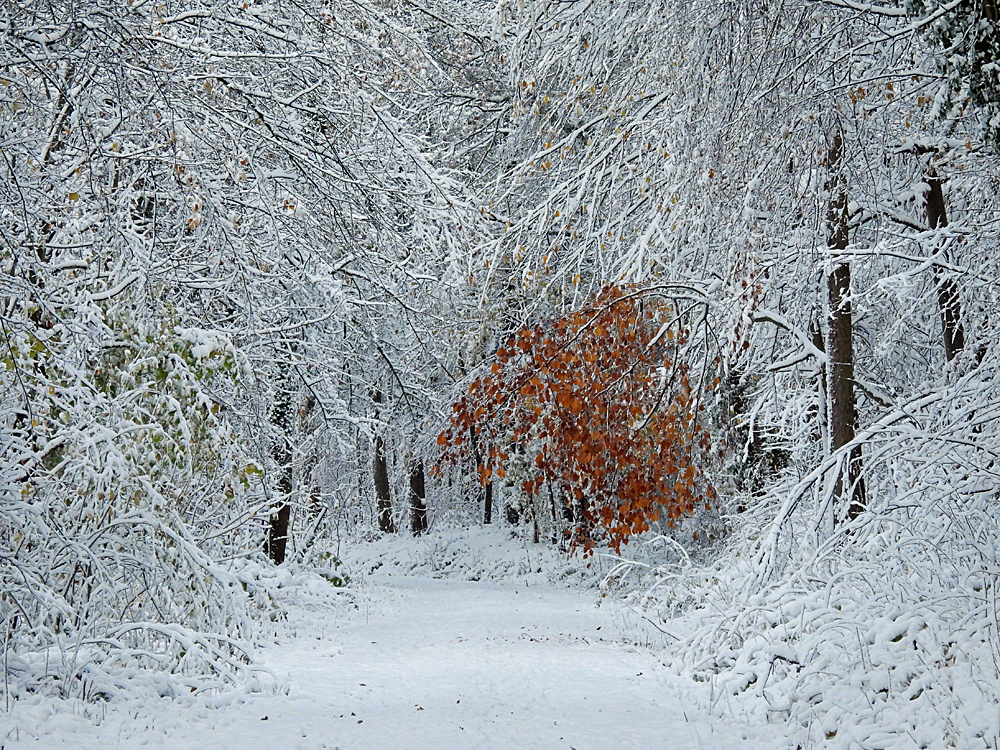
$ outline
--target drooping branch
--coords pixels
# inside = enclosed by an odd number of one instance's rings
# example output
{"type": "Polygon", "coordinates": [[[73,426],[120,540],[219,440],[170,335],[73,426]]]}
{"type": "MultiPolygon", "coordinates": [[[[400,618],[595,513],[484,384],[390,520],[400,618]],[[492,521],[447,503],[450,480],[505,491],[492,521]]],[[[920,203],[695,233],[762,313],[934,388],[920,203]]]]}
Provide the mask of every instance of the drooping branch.
{"type": "Polygon", "coordinates": [[[657,296],[642,297],[632,288],[609,287],[586,309],[517,332],[497,353],[488,375],[472,382],[467,395],[455,404],[450,428],[437,439],[444,452],[436,470],[472,455],[479,465],[480,482],[487,487],[494,477],[505,477],[511,453],[516,455],[521,490],[527,497],[547,493],[555,515],[555,504],[573,507],[574,542],[589,552],[595,540],[605,536],[614,550],[665,514],[669,524],[694,510],[695,503],[711,502],[716,495],[704,472],[711,455],[711,438],[699,418],[704,400],[698,389],[713,390],[719,379],[700,385],[690,377],[683,356],[688,334],[673,309],[657,296]],[[674,321],[664,330],[664,321],[674,321]]]}

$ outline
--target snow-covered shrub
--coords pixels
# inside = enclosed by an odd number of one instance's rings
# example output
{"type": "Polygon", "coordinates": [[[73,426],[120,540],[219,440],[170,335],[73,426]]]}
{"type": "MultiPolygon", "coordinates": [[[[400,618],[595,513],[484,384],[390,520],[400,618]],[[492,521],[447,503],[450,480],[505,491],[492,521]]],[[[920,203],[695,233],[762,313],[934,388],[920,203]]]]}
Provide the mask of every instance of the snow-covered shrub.
{"type": "Polygon", "coordinates": [[[86,697],[112,698],[137,668],[170,672],[208,687],[242,680],[249,660],[241,641],[250,635],[251,622],[239,581],[215,560],[229,547],[244,548],[245,521],[251,514],[253,465],[241,457],[241,440],[221,403],[234,392],[241,368],[236,350],[221,336],[179,328],[166,315],[156,322],[110,306],[83,303],[61,313],[43,312],[40,324],[11,330],[1,378],[10,397],[3,402],[4,435],[0,516],[0,618],[8,661],[5,688],[14,697],[41,690],[86,697]]]}
{"type": "Polygon", "coordinates": [[[771,721],[787,724],[790,742],[806,747],[996,747],[1000,729],[1000,643],[998,621],[1000,511],[997,457],[1000,453],[1000,381],[995,351],[976,369],[903,404],[857,436],[865,446],[870,509],[852,523],[840,523],[831,533],[827,522],[839,453],[797,482],[792,476],[770,488],[770,502],[738,519],[726,553],[710,566],[694,564],[682,556],[668,565],[619,567],[604,585],[624,587],[628,599],[680,638],[669,650],[671,664],[700,681],[711,681],[718,710],[736,700],[750,705],[771,721]]]}

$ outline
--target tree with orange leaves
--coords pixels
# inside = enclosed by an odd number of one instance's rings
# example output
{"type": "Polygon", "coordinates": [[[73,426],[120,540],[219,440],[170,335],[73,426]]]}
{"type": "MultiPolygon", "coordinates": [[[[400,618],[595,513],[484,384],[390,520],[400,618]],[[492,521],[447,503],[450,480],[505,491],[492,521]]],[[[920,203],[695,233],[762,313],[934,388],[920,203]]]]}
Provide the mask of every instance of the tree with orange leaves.
{"type": "Polygon", "coordinates": [[[437,439],[444,452],[436,470],[474,454],[479,457],[479,477],[482,484],[504,477],[513,453],[522,454],[527,469],[519,486],[527,495],[539,495],[544,488],[573,504],[577,526],[573,544],[582,544],[587,555],[596,540],[604,537],[615,552],[634,535],[645,531],[665,513],[670,522],[693,512],[696,503],[710,504],[716,494],[704,471],[711,454],[711,438],[700,417],[706,395],[718,382],[693,384],[687,364],[680,360],[689,336],[675,312],[662,299],[639,287],[606,287],[589,308],[567,314],[547,324],[520,329],[496,353],[489,374],[472,381],[467,394],[454,404],[451,425],[437,439]]]}

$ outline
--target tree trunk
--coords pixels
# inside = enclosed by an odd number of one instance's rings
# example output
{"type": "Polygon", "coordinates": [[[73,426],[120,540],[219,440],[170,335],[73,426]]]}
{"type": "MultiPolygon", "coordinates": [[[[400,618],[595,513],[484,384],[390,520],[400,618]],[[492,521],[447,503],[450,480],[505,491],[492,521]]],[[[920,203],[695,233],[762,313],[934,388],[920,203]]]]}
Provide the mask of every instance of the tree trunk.
{"type": "Polygon", "coordinates": [[[414,536],[418,536],[427,531],[427,511],[425,499],[425,484],[424,465],[422,461],[418,461],[411,467],[409,476],[410,498],[410,510],[411,530],[414,536]]]}
{"type": "MultiPolygon", "coordinates": [[[[491,476],[488,472],[483,483],[484,517],[484,524],[488,525],[492,523],[493,490],[491,476]]],[[[475,427],[470,427],[470,437],[473,449],[473,455],[476,462],[476,467],[477,473],[485,466],[483,456],[478,443],[475,427]]]]}
{"type": "Polygon", "coordinates": [[[286,380],[271,413],[271,421],[278,431],[278,435],[272,446],[271,453],[279,473],[277,488],[279,496],[278,503],[270,512],[268,533],[265,541],[265,552],[276,565],[285,561],[290,522],[290,500],[293,487],[291,441],[290,429],[292,422],[292,397],[286,380]]]}
{"type": "MultiPolygon", "coordinates": [[[[376,434],[373,441],[374,452],[373,469],[373,475],[376,497],[379,529],[384,533],[395,533],[396,529],[393,518],[392,505],[384,440],[380,434],[376,434]]],[[[373,393],[373,401],[377,404],[382,404],[382,393],[379,389],[373,393]]],[[[378,419],[378,410],[374,415],[378,419]]]]}
{"type": "MultiPolygon", "coordinates": [[[[831,263],[832,268],[827,279],[829,308],[827,339],[827,370],[829,434],[831,451],[835,451],[854,440],[857,424],[857,417],[854,394],[853,324],[851,298],[851,269],[849,263],[838,257],[833,257],[831,263]]],[[[830,195],[828,211],[828,247],[834,251],[845,251],[849,245],[849,225],[847,191],[843,171],[843,137],[839,128],[832,136],[829,151],[829,166],[831,174],[827,186],[830,195]]],[[[847,479],[850,489],[849,502],[843,487],[843,474],[838,481],[836,491],[842,501],[848,501],[847,519],[855,519],[864,510],[865,492],[861,472],[861,449],[857,447],[852,450],[848,464],[847,479]]]]}
{"type": "MultiPolygon", "coordinates": [[[[279,565],[285,561],[290,518],[291,505],[285,498],[269,518],[269,526],[265,552],[274,563],[279,565]]],[[[279,481],[279,491],[286,493],[291,493],[291,482],[286,480],[285,472],[279,481]]]]}
{"type": "MultiPolygon", "coordinates": [[[[953,277],[946,276],[939,265],[934,265],[934,278],[942,326],[946,359],[950,362],[965,348],[965,337],[961,311],[961,303],[958,284],[953,277]]],[[[933,229],[941,229],[947,226],[948,222],[942,187],[943,180],[931,170],[926,181],[929,186],[926,196],[926,211],[928,224],[933,229]]]]}
{"type": "Polygon", "coordinates": [[[374,439],[374,461],[373,472],[377,503],[377,509],[379,529],[385,533],[395,533],[396,529],[394,524],[386,455],[385,454],[384,441],[381,435],[376,435],[374,439]]]}

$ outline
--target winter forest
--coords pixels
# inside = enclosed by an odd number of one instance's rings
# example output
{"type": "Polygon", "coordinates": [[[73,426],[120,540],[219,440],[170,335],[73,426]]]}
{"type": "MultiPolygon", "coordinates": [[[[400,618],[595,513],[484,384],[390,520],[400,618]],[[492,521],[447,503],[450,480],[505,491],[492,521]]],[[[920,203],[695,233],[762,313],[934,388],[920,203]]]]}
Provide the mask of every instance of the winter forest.
{"type": "MultiPolygon", "coordinates": [[[[1000,748],[1000,30],[997,0],[3,0],[0,10],[0,610],[3,663],[0,747],[134,747],[148,731],[176,747],[404,748],[1000,748]],[[421,669],[478,628],[514,649],[487,669],[495,701],[514,700],[513,680],[550,680],[546,701],[486,710],[447,692],[452,727],[430,713],[453,679],[399,669],[372,698],[376,662],[425,637],[421,669]],[[276,659],[289,651],[330,685],[311,715],[281,714],[302,688],[276,659]],[[594,671],[589,681],[541,668],[558,646],[594,671]],[[366,698],[384,717],[375,727],[352,704],[366,698]],[[327,712],[337,721],[308,736],[304,724],[327,712]],[[472,728],[488,712],[495,734],[472,728]],[[240,734],[211,740],[213,725],[240,734]],[[422,738],[403,731],[427,720],[422,738]]],[[[470,669],[482,645],[455,656],[456,669],[470,669]]]]}

